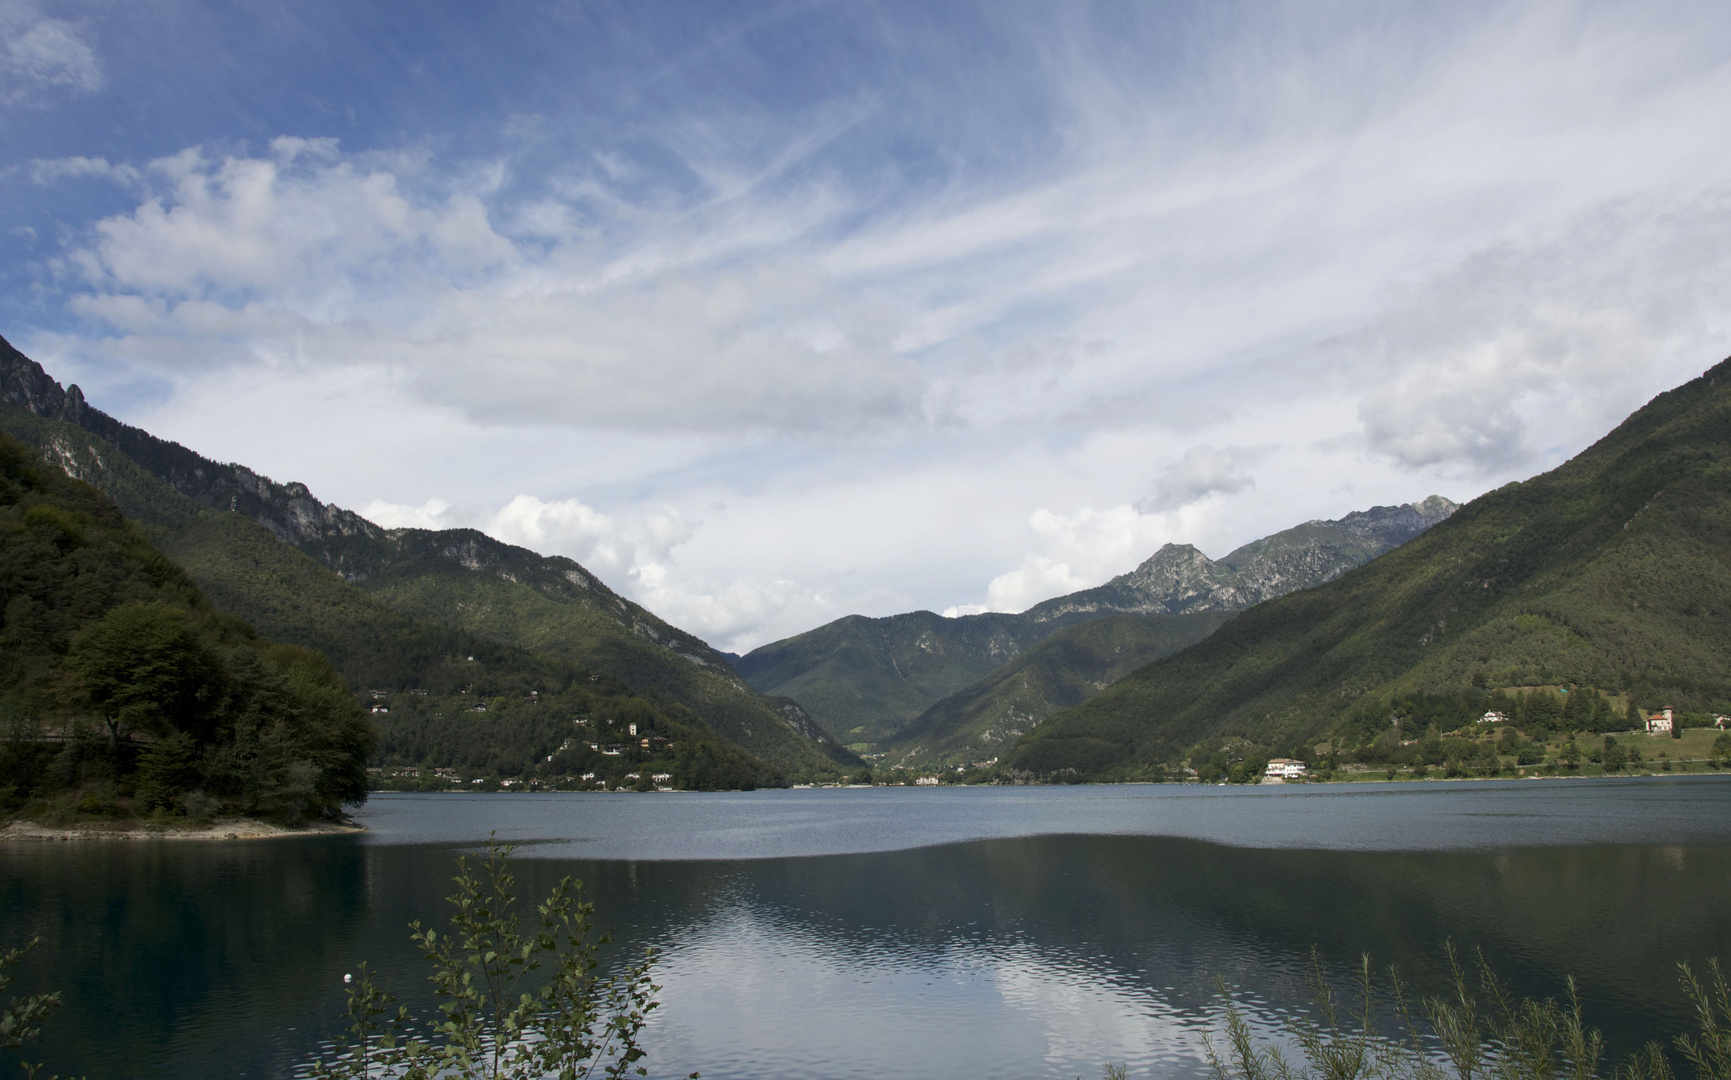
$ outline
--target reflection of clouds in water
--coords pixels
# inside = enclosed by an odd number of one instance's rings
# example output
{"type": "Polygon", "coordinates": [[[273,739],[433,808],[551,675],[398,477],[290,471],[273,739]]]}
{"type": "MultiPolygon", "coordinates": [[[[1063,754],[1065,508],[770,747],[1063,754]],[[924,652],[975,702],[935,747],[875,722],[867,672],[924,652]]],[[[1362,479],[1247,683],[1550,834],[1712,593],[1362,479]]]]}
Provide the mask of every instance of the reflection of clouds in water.
{"type": "Polygon", "coordinates": [[[1057,963],[1034,947],[963,939],[923,946],[904,940],[832,941],[793,920],[737,905],[666,953],[656,969],[664,1008],[656,1018],[651,1057],[677,1074],[697,1067],[707,1076],[803,1077],[1008,1075],[1065,1077],[1097,1074],[1105,1061],[1130,1062],[1133,1071],[1180,1075],[1202,1073],[1201,1015],[1177,1012],[1154,991],[1128,985],[1118,974],[1081,962],[1057,963]]]}
{"type": "Polygon", "coordinates": [[[1045,1044],[1042,1056],[1046,1074],[1070,1075],[1091,1065],[1096,1071],[1107,1060],[1129,1065],[1134,1072],[1154,1071],[1157,1075],[1182,1075],[1202,1070],[1202,1028],[1219,1026],[1213,1017],[1180,1012],[1152,991],[1125,985],[1112,972],[1072,963],[1055,963],[1030,948],[1019,948],[1006,955],[993,974],[1006,1011],[1030,1023],[1045,1044]]]}

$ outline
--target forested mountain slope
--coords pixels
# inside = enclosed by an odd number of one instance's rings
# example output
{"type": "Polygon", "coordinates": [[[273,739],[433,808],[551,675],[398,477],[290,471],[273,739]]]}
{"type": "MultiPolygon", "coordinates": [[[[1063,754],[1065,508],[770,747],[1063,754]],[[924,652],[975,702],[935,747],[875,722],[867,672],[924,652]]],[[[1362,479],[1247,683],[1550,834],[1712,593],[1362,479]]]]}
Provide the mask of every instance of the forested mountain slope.
{"type": "Polygon", "coordinates": [[[896,735],[887,752],[886,765],[913,767],[981,762],[996,758],[1045,718],[1085,701],[1114,682],[1151,661],[1169,655],[1204,638],[1233,615],[1229,610],[1211,610],[1172,615],[1114,615],[1063,628],[969,687],[942,698],[896,735]]]}
{"type": "MultiPolygon", "coordinates": [[[[161,541],[171,554],[196,557],[196,572],[231,609],[272,624],[284,638],[324,649],[372,682],[402,680],[378,665],[394,663],[357,631],[336,642],[331,625],[289,605],[273,615],[266,608],[283,600],[256,594],[248,560],[278,562],[282,553],[266,553],[247,535],[219,522],[224,512],[254,521],[282,542],[339,575],[356,594],[371,598],[363,622],[376,623],[382,610],[396,613],[400,634],[465,632],[595,669],[690,708],[721,735],[784,770],[829,770],[856,760],[823,735],[795,703],[765,698],[742,681],[718,652],[613,592],[573,560],[539,555],[468,530],[386,530],[347,510],[321,503],[302,484],[278,484],[239,465],[221,464],[126,425],[87,405],[76,386],[63,390],[37,365],[0,338],[0,427],[27,442],[66,471],[108,492],[127,513],[164,531],[161,541]]],[[[345,602],[337,605],[355,619],[364,607],[345,602]]]]}
{"type": "MultiPolygon", "coordinates": [[[[1321,584],[1419,534],[1454,511],[1454,503],[1435,495],[1419,503],[1354,512],[1337,521],[1312,521],[1244,545],[1216,562],[1190,545],[1165,545],[1136,569],[1095,588],[1048,600],[1020,614],[987,613],[947,619],[927,611],[878,618],[849,616],[800,635],[760,647],[734,663],[736,668],[756,689],[795,698],[838,740],[865,749],[893,740],[899,753],[912,744],[900,733],[948,695],[966,689],[1061,629],[1112,615],[1172,615],[1239,610],[1273,596],[1321,584]]],[[[1171,623],[1157,633],[1167,651],[1190,643],[1218,624],[1218,619],[1171,623]],[[1173,637],[1181,626],[1195,627],[1196,638],[1173,637]]],[[[976,729],[1010,730],[1007,712],[976,729]]],[[[1072,686],[1096,681],[1097,675],[1077,672],[1072,686]]],[[[968,740],[959,727],[938,737],[947,745],[953,735],[968,740]]],[[[945,716],[960,716],[961,704],[944,709],[945,716]]],[[[922,721],[922,732],[936,734],[922,721]]]]}
{"type": "Polygon", "coordinates": [[[239,619],[217,612],[183,571],[153,548],[146,537],[102,493],[47,466],[27,445],[0,433],[0,715],[6,734],[0,749],[0,815],[31,805],[43,813],[115,814],[136,801],[138,810],[204,818],[225,810],[294,821],[308,815],[337,816],[343,803],[365,798],[365,766],[377,735],[341,678],[315,652],[267,641],[239,619]]]}
{"type": "Polygon", "coordinates": [[[1731,360],[1680,388],[1660,395],[1592,447],[1553,471],[1481,496],[1411,542],[1321,587],[1271,600],[1242,613],[1200,644],[1135,672],[1076,709],[1056,715],[1022,740],[1007,762],[1022,774],[1109,777],[1176,760],[1198,740],[1236,735],[1275,749],[1293,748],[1346,726],[1372,737],[1388,725],[1391,701],[1429,694],[1468,710],[1492,688],[1560,683],[1628,694],[1641,705],[1723,709],[1731,700],[1731,360]]]}

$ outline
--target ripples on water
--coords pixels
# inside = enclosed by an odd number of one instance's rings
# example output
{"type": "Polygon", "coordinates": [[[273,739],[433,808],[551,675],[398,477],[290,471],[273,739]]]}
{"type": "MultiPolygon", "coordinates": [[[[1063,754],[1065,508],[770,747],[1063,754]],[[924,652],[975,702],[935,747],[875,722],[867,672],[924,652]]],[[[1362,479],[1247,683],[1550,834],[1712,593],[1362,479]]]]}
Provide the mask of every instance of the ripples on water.
{"type": "Polygon", "coordinates": [[[1248,790],[1165,787],[773,792],[704,796],[385,796],[366,807],[367,837],[229,845],[157,844],[0,846],[1,942],[40,933],[46,944],[17,988],[63,987],[70,1004],[50,1025],[54,1069],[100,1076],[292,1076],[340,1025],[340,975],[369,958],[384,985],[420,1009],[431,1004],[404,923],[439,917],[455,854],[496,833],[522,845],[519,874],[525,894],[542,893],[560,875],[579,875],[624,955],[655,944],[663,1003],[649,1036],[655,1075],[711,1077],[1098,1076],[1103,1061],[1129,1062],[1133,1076],[1198,1074],[1201,1027],[1218,1021],[1215,976],[1239,986],[1264,1026],[1306,1001],[1312,944],[1341,976],[1366,949],[1428,990],[1442,988],[1436,947],[1445,938],[1484,945],[1521,992],[1557,994],[1564,971],[1582,978],[1590,1019],[1607,1028],[1619,1052],[1680,1022],[1672,962],[1731,951],[1731,784],[1698,780],[1406,785],[1248,790]]]}

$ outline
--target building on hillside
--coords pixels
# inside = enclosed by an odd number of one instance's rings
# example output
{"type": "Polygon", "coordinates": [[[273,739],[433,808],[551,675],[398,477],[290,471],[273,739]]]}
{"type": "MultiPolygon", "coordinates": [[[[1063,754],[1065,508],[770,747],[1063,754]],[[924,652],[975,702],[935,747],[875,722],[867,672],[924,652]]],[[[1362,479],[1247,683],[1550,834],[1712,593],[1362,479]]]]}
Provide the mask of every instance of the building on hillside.
{"type": "Polygon", "coordinates": [[[1303,778],[1308,770],[1305,762],[1294,759],[1280,758],[1269,760],[1264,773],[1265,779],[1272,779],[1284,782],[1285,780],[1303,778]]]}
{"type": "Polygon", "coordinates": [[[1731,716],[1719,714],[1713,714],[1712,719],[1714,727],[1720,730],[1726,730],[1728,723],[1731,723],[1731,716]]]}
{"type": "Polygon", "coordinates": [[[915,783],[918,786],[935,786],[940,783],[939,778],[935,776],[923,776],[916,778],[915,783]]]}
{"type": "Polygon", "coordinates": [[[1657,713],[1651,714],[1646,721],[1646,730],[1648,734],[1669,733],[1673,731],[1674,723],[1672,707],[1666,706],[1657,713]]]}
{"type": "Polygon", "coordinates": [[[1508,723],[1508,718],[1505,713],[1497,711],[1486,711],[1478,720],[1479,723],[1508,723]]]}

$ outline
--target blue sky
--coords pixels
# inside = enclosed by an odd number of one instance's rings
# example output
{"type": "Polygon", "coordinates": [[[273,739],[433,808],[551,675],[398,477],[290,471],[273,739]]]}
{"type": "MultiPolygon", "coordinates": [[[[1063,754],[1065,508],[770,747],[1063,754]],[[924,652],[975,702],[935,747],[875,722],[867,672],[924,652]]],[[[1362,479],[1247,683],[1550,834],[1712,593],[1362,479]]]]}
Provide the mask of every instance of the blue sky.
{"type": "Polygon", "coordinates": [[[613,585],[722,647],[745,648],[857,611],[1018,609],[1131,568],[1165,542],[1193,542],[1211,554],[1295,522],[1440,493],[1462,500],[1570,457],[1646,400],[1731,351],[1731,9],[1716,3],[1243,4],[535,3],[57,4],[0,0],[0,332],[108,411],[216,457],[240,461],[391,525],[468,526],[583,562],[613,585]]]}

